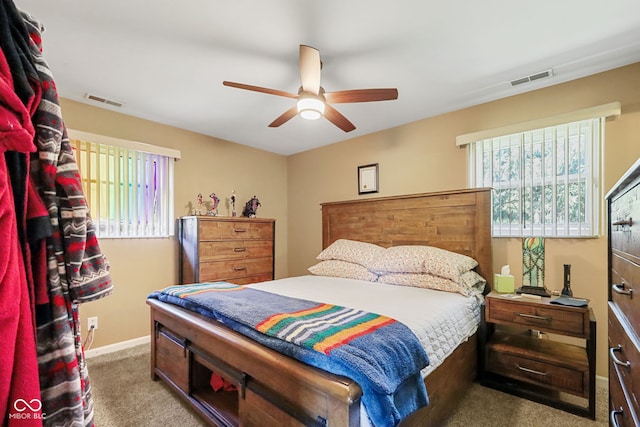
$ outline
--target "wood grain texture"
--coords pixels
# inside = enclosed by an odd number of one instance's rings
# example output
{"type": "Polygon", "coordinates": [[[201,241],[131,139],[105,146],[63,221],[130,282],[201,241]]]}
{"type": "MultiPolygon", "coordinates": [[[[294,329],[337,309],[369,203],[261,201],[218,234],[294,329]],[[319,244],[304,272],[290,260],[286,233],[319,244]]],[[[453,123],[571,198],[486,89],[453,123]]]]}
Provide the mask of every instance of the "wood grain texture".
{"type": "Polygon", "coordinates": [[[274,258],[275,220],[262,218],[214,217],[202,216],[187,216],[179,219],[178,228],[180,267],[179,281],[183,284],[210,281],[227,281],[238,284],[254,283],[274,279],[274,258]]]}
{"type": "MultiPolygon", "coordinates": [[[[226,418],[225,422],[216,421],[216,408],[205,409],[211,402],[204,404],[197,399],[213,400],[200,392],[190,395],[177,392],[212,425],[230,424],[271,426],[292,425],[313,425],[323,419],[331,426],[356,427],[360,425],[360,404],[361,390],[356,382],[309,366],[260,345],[221,324],[175,306],[149,299],[153,328],[160,323],[175,333],[193,355],[191,363],[206,364],[206,369],[215,370],[216,364],[224,366],[223,370],[245,375],[245,399],[239,397],[238,414],[226,418]]],[[[490,189],[476,189],[330,203],[323,203],[323,248],[340,238],[370,242],[384,246],[416,244],[430,245],[465,254],[479,261],[478,271],[491,283],[492,271],[490,224],[490,189]]],[[[401,427],[415,427],[429,425],[442,425],[459,401],[459,395],[470,385],[477,373],[477,339],[476,334],[459,347],[436,369],[425,380],[431,403],[403,421],[401,427]]],[[[214,240],[228,235],[223,222],[234,223],[229,219],[224,219],[207,232],[214,240]]],[[[154,366],[151,372],[175,387],[167,373],[154,366]]],[[[152,364],[158,361],[156,338],[152,342],[152,364]]],[[[206,255],[218,259],[217,250],[206,247],[206,255]]],[[[198,382],[191,380],[190,388],[198,388],[198,382]]],[[[188,237],[185,241],[199,241],[203,239],[188,237]]],[[[229,246],[220,247],[221,252],[229,251],[229,246]]],[[[185,222],[183,229],[196,226],[185,222]]],[[[234,379],[237,384],[242,385],[242,379],[234,379]]],[[[240,233],[255,233],[247,230],[240,233]]]]}
{"type": "Polygon", "coordinates": [[[477,270],[491,286],[493,276],[490,225],[490,215],[491,191],[487,188],[400,196],[364,199],[339,202],[323,203],[323,249],[338,239],[349,239],[373,243],[386,247],[401,245],[426,245],[433,246],[470,256],[479,262],[477,270]]]}
{"type": "Polygon", "coordinates": [[[608,216],[608,323],[609,371],[610,407],[617,410],[610,415],[620,425],[640,425],[640,265],[640,159],[638,159],[606,196],[608,216]]]}

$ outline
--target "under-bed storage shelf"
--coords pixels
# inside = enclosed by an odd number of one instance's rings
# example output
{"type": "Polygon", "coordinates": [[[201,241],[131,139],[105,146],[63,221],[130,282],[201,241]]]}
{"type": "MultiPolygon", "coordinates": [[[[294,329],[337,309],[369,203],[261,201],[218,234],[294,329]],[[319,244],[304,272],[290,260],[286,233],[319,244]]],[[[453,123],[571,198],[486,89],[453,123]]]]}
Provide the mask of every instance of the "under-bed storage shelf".
{"type": "Polygon", "coordinates": [[[226,425],[231,426],[235,426],[239,425],[239,393],[242,389],[243,385],[241,381],[242,376],[238,373],[231,373],[226,367],[222,368],[220,363],[212,363],[205,354],[201,355],[196,351],[192,351],[191,380],[192,387],[191,394],[192,398],[206,410],[226,425]],[[233,385],[234,390],[228,390],[222,389],[215,391],[211,383],[211,376],[215,373],[233,385]]]}
{"type": "Polygon", "coordinates": [[[226,427],[235,427],[240,425],[239,414],[240,394],[243,390],[243,376],[221,362],[217,363],[193,346],[188,339],[182,337],[159,323],[155,323],[154,328],[155,332],[156,366],[152,374],[160,376],[177,392],[182,395],[193,408],[199,412],[215,426],[226,427]],[[214,391],[211,382],[213,371],[234,385],[235,390],[228,391],[222,390],[214,391]]]}

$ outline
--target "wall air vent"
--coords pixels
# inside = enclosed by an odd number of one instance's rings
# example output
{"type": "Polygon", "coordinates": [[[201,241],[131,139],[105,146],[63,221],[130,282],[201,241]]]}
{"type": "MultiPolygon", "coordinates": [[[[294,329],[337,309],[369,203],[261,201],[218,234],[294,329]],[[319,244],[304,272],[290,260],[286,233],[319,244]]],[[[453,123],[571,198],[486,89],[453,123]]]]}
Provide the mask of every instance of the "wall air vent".
{"type": "Polygon", "coordinates": [[[515,79],[509,83],[513,86],[517,86],[522,84],[527,83],[533,82],[542,79],[549,78],[553,76],[553,72],[552,68],[547,70],[543,71],[532,74],[531,75],[515,79]]]}
{"type": "Polygon", "coordinates": [[[122,107],[124,104],[120,102],[112,100],[92,94],[86,93],[85,98],[93,101],[117,107],[122,107]]]}

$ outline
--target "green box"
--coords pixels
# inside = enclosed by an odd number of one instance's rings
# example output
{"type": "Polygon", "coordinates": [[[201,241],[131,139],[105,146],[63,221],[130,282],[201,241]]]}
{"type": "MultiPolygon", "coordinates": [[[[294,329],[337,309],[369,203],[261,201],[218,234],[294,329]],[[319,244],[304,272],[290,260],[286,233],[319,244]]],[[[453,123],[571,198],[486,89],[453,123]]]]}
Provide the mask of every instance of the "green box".
{"type": "Polygon", "coordinates": [[[494,277],[494,290],[500,293],[513,293],[515,290],[515,281],[513,275],[509,275],[495,274],[494,277]]]}

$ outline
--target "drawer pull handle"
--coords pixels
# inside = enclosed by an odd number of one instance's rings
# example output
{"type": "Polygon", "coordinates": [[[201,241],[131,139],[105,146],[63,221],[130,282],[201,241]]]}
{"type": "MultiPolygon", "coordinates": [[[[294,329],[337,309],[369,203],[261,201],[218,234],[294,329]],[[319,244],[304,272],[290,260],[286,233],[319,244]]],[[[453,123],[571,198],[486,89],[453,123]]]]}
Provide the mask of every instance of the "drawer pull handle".
{"type": "Polygon", "coordinates": [[[632,218],[627,219],[629,220],[619,220],[615,222],[612,223],[612,225],[619,226],[627,226],[631,227],[633,225],[633,221],[632,218]]]}
{"type": "Polygon", "coordinates": [[[615,409],[610,412],[610,421],[611,425],[615,427],[619,427],[619,425],[617,422],[617,415],[622,415],[623,413],[624,412],[622,407],[619,408],[621,409],[615,409]]]}
{"type": "Polygon", "coordinates": [[[628,368],[630,368],[631,364],[628,360],[624,362],[617,358],[617,357],[614,352],[621,352],[623,347],[619,344],[617,347],[613,347],[609,349],[609,354],[611,359],[615,364],[628,368]]]}
{"type": "Polygon", "coordinates": [[[245,229],[238,229],[234,228],[233,231],[237,233],[242,233],[248,231],[245,229]]]}
{"type": "Polygon", "coordinates": [[[622,283],[620,284],[614,284],[612,285],[612,289],[615,293],[623,295],[628,295],[631,299],[633,294],[633,289],[631,289],[625,290],[626,283],[622,283]]]}
{"type": "Polygon", "coordinates": [[[242,247],[244,248],[234,248],[234,252],[244,252],[248,249],[246,248],[242,247]]]}
{"type": "Polygon", "coordinates": [[[240,271],[247,270],[247,267],[245,266],[243,267],[232,267],[233,271],[240,271]]]}
{"type": "Polygon", "coordinates": [[[549,317],[534,315],[524,313],[516,312],[515,314],[518,316],[522,317],[527,318],[538,320],[551,321],[553,317],[549,317]]]}
{"type": "Polygon", "coordinates": [[[525,372],[542,376],[547,376],[548,374],[547,372],[543,372],[527,368],[523,367],[518,364],[515,364],[515,367],[520,370],[525,372]]]}

